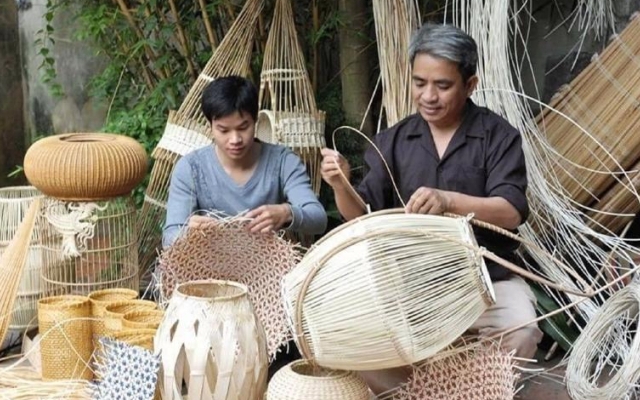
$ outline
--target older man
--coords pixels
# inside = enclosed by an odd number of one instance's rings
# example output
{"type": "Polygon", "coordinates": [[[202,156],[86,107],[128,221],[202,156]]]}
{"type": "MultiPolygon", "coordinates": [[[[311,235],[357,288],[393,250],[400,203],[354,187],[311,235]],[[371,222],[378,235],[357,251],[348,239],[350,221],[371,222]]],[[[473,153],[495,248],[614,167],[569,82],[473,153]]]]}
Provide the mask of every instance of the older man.
{"type": "MultiPolygon", "coordinates": [[[[412,95],[417,112],[377,135],[374,140],[389,165],[409,213],[440,214],[446,212],[463,215],[473,213],[476,218],[513,231],[526,220],[529,211],[526,196],[527,183],[525,162],[519,132],[504,119],[488,109],[475,105],[470,98],[479,82],[476,73],[478,55],[475,40],[454,26],[425,24],[412,39],[409,50],[412,67],[412,95]]],[[[534,296],[525,281],[496,264],[487,260],[487,266],[494,285],[497,301],[473,326],[471,331],[482,336],[492,336],[536,318],[534,296]]],[[[368,172],[356,190],[374,211],[402,206],[396,196],[388,173],[377,153],[370,148],[365,155],[368,172]]],[[[322,177],[333,188],[338,209],[345,219],[350,220],[363,215],[366,211],[348,190],[339,170],[348,177],[351,168],[346,160],[331,149],[323,149],[322,177]]],[[[516,350],[518,357],[532,358],[542,335],[535,323],[501,336],[503,348],[516,350]]],[[[474,229],[478,243],[504,258],[515,262],[516,242],[484,229],[474,229]]],[[[406,377],[407,369],[398,369],[364,373],[374,392],[379,392],[393,387],[406,377]]]]}

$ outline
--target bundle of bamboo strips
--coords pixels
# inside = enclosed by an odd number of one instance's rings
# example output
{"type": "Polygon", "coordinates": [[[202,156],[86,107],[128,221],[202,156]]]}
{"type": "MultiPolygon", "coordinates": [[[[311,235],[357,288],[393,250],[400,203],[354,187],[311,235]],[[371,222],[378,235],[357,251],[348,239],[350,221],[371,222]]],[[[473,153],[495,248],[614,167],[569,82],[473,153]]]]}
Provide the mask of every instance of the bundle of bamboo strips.
{"type": "Polygon", "coordinates": [[[207,84],[218,77],[230,75],[248,75],[250,71],[250,61],[256,22],[263,5],[263,0],[248,0],[237,18],[188,93],[178,111],[170,113],[168,122],[162,137],[152,156],[155,161],[151,174],[150,182],[145,193],[145,199],[138,223],[140,272],[141,276],[148,271],[156,257],[156,252],[161,240],[161,232],[160,227],[164,219],[170,179],[175,163],[188,152],[212,143],[207,122],[200,111],[200,101],[202,93],[207,84]]]}
{"type": "Polygon", "coordinates": [[[636,56],[640,49],[640,18],[633,19],[624,31],[614,38],[601,54],[594,57],[590,65],[552,99],[550,106],[537,116],[536,122],[541,131],[546,133],[547,139],[556,154],[553,169],[548,171],[548,179],[557,179],[568,197],[587,208],[592,208],[590,227],[616,233],[630,218],[617,218],[617,214],[632,215],[640,210],[640,199],[635,189],[637,178],[624,174],[631,169],[635,170],[638,166],[640,150],[640,137],[634,134],[640,127],[640,62],[636,56]]]}

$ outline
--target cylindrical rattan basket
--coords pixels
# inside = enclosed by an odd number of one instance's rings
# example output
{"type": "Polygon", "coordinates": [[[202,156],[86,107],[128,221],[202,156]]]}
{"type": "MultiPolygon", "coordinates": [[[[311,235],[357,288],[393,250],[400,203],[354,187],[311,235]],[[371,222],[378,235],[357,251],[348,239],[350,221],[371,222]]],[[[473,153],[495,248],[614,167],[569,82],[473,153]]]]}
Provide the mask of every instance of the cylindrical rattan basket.
{"type": "Polygon", "coordinates": [[[143,147],[134,139],[121,135],[102,133],[70,133],[47,137],[36,142],[28,150],[24,159],[24,171],[30,183],[49,196],[65,201],[90,201],[101,200],[129,194],[142,180],[146,174],[148,158],[143,147]]]}
{"type": "Polygon", "coordinates": [[[157,306],[153,301],[145,300],[124,300],[112,302],[105,307],[105,311],[103,315],[105,330],[105,335],[109,336],[113,336],[114,333],[123,330],[123,316],[128,313],[134,311],[149,310],[153,310],[157,308],[157,306]]]}
{"type": "Polygon", "coordinates": [[[323,367],[348,370],[370,370],[398,367],[424,360],[449,345],[471,326],[494,301],[493,291],[483,258],[473,250],[477,245],[470,224],[464,219],[430,215],[408,214],[395,209],[368,215],[343,225],[324,236],[283,280],[283,293],[286,309],[291,318],[295,339],[303,355],[323,367]]]}
{"type": "Polygon", "coordinates": [[[92,322],[92,328],[95,342],[98,338],[106,335],[106,329],[103,321],[106,306],[114,302],[126,300],[132,300],[137,298],[139,293],[134,290],[122,288],[114,288],[110,289],[105,289],[92,292],[87,296],[91,302],[91,309],[94,319],[92,322]]]}
{"type": "Polygon", "coordinates": [[[64,295],[44,298],[39,301],[38,308],[39,331],[41,336],[40,345],[42,360],[42,375],[44,380],[73,379],[92,379],[93,375],[89,362],[93,352],[91,317],[91,305],[88,297],[64,295]]]}
{"type": "Polygon", "coordinates": [[[280,369],[270,380],[265,400],[370,400],[369,390],[364,380],[354,373],[348,371],[332,370],[310,365],[307,360],[297,360],[280,369]]]}
{"type": "Polygon", "coordinates": [[[160,310],[136,310],[124,314],[122,318],[122,323],[123,329],[157,329],[161,322],[164,316],[164,312],[160,310]]]}
{"type": "Polygon", "coordinates": [[[113,339],[126,343],[130,345],[139,346],[153,352],[154,350],[153,344],[156,331],[155,329],[125,329],[120,331],[113,334],[113,339]]]}

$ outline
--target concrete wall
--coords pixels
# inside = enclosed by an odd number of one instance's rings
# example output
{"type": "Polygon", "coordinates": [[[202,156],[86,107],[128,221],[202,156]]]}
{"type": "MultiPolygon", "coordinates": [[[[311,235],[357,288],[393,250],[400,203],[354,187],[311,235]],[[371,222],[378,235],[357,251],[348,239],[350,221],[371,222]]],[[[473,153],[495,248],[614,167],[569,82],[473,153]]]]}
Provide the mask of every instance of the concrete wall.
{"type": "Polygon", "coordinates": [[[57,133],[96,131],[103,126],[106,114],[106,106],[89,97],[87,86],[91,77],[100,72],[104,66],[104,62],[88,44],[76,40],[73,35],[76,26],[70,12],[58,12],[53,21],[55,44],[51,50],[56,62],[57,80],[61,84],[64,94],[61,98],[54,98],[46,85],[41,82],[41,73],[39,66],[42,60],[34,43],[37,37],[35,33],[44,27],[45,2],[36,2],[28,9],[20,12],[19,19],[20,40],[23,57],[25,96],[25,114],[26,128],[31,140],[38,136],[57,133]]]}
{"type": "Polygon", "coordinates": [[[21,165],[24,154],[25,146],[23,115],[23,90],[21,82],[20,51],[18,29],[18,12],[15,0],[0,0],[0,187],[21,184],[22,180],[8,179],[7,174],[13,170],[16,165],[21,165]]]}

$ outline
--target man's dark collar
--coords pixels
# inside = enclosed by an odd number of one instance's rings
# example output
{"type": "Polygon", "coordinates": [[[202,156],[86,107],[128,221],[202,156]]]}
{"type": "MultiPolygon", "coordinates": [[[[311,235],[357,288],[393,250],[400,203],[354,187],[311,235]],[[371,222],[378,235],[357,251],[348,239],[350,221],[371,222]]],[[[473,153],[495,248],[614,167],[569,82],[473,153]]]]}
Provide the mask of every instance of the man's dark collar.
{"type": "MultiPolygon", "coordinates": [[[[469,124],[466,123],[468,118],[469,119],[475,118],[478,113],[481,112],[481,108],[476,105],[469,97],[466,102],[465,108],[463,112],[461,125],[458,129],[462,128],[466,130],[465,135],[469,137],[484,138],[485,134],[484,129],[469,129],[469,124]]],[[[423,134],[421,130],[414,130],[407,133],[407,138],[419,137],[423,134]]],[[[428,124],[417,111],[415,115],[417,119],[419,117],[418,124],[424,124],[430,133],[430,129],[428,124]]]]}

